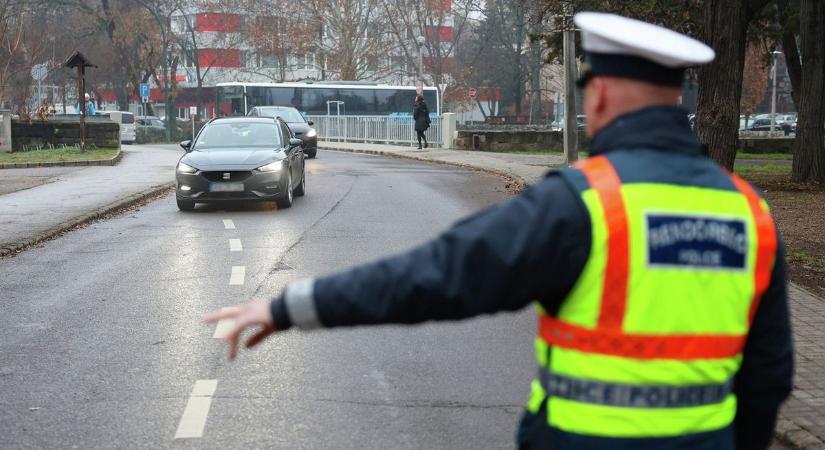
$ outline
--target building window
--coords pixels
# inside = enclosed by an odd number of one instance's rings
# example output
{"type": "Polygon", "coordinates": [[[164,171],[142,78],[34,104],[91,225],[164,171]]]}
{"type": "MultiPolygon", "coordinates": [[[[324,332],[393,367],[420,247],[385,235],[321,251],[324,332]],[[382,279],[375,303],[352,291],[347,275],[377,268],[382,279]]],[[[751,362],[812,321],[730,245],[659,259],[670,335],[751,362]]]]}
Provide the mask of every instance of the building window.
{"type": "Polygon", "coordinates": [[[274,55],[270,54],[260,54],[258,57],[258,67],[265,68],[277,68],[280,66],[278,58],[274,55]]]}
{"type": "Polygon", "coordinates": [[[304,57],[304,69],[307,70],[315,70],[316,68],[316,55],[313,53],[307,53],[304,57]]]}
{"type": "Polygon", "coordinates": [[[245,68],[258,68],[260,65],[260,60],[258,55],[255,51],[247,50],[242,52],[241,56],[242,58],[242,66],[245,68]]]}

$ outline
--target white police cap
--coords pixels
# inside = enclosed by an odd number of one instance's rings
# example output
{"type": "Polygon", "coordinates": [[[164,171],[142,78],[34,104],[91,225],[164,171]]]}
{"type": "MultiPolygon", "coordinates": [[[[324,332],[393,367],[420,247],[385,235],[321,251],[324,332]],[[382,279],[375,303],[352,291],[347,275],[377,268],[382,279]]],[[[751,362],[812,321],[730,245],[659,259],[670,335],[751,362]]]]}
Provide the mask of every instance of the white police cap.
{"type": "Polygon", "coordinates": [[[581,12],[574,15],[574,21],[581,31],[582,44],[589,67],[585,66],[585,76],[602,75],[621,76],[640,79],[659,84],[677,85],[681,83],[684,68],[713,61],[715,54],[714,50],[698,40],[657,25],[613,14],[590,12],[581,12]]]}

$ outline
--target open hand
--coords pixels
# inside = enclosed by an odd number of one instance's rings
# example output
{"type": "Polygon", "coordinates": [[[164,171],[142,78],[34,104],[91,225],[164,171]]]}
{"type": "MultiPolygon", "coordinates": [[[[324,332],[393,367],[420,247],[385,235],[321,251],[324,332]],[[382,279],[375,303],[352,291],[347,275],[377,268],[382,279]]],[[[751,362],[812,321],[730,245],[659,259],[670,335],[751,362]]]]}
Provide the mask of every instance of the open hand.
{"type": "Polygon", "coordinates": [[[233,327],[229,330],[223,338],[229,343],[229,351],[228,356],[230,360],[234,360],[237,354],[238,341],[242,332],[248,327],[259,326],[258,331],[246,341],[246,348],[252,348],[276,331],[272,321],[270,310],[270,305],[269,301],[259,300],[232,307],[212,312],[204,316],[204,322],[209,323],[213,323],[225,319],[234,321],[233,327]]]}

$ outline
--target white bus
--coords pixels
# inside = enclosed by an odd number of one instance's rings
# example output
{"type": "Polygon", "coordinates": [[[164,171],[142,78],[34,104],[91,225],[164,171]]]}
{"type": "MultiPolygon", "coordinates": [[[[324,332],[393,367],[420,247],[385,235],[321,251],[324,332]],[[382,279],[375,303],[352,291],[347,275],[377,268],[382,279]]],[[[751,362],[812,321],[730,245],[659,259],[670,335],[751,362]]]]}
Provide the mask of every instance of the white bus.
{"type": "MultiPolygon", "coordinates": [[[[246,115],[254,106],[292,106],[305,115],[318,116],[323,115],[382,116],[411,115],[416,91],[414,86],[398,86],[361,82],[341,82],[320,81],[308,83],[221,83],[216,86],[216,114],[220,116],[231,115],[235,116],[246,115]]],[[[423,94],[431,114],[440,115],[439,106],[439,94],[436,87],[423,87],[423,94]]]]}

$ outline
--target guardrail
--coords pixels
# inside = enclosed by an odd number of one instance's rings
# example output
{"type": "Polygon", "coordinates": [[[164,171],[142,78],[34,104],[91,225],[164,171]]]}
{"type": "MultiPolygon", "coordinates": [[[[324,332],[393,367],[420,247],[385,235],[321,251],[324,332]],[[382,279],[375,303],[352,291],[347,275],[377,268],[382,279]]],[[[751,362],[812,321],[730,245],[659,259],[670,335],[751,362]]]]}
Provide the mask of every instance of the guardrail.
{"type": "MultiPolygon", "coordinates": [[[[417,144],[417,140],[412,116],[307,116],[308,120],[313,121],[318,134],[319,139],[343,142],[353,142],[399,144],[417,144]]],[[[429,143],[440,145],[442,138],[440,117],[431,116],[431,124],[425,135],[429,143]]]]}

